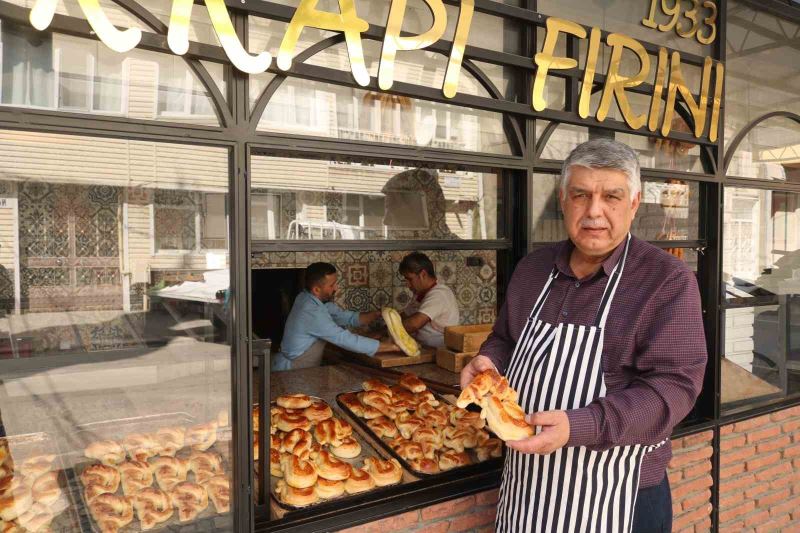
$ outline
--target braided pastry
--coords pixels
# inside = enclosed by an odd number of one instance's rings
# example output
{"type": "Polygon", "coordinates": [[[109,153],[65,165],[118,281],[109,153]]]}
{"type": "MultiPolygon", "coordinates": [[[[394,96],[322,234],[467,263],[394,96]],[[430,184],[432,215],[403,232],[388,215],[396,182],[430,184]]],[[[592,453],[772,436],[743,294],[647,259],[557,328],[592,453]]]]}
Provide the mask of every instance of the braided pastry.
{"type": "Polygon", "coordinates": [[[424,473],[429,474],[435,474],[440,472],[440,468],[437,460],[423,457],[418,459],[410,460],[409,464],[413,470],[424,473]]]}
{"type": "Polygon", "coordinates": [[[86,500],[90,502],[98,495],[104,493],[115,493],[119,487],[120,481],[120,473],[116,468],[102,464],[95,464],[87,467],[80,475],[80,479],[86,489],[86,500]]]}
{"type": "Polygon", "coordinates": [[[151,487],[153,480],[153,473],[149,464],[141,461],[128,461],[118,466],[121,477],[121,481],[123,492],[126,496],[130,496],[147,487],[151,487]]]}
{"type": "Polygon", "coordinates": [[[427,403],[423,403],[417,408],[416,415],[424,419],[429,426],[438,427],[442,427],[448,425],[448,416],[443,411],[438,409],[427,403]]]}
{"type": "Polygon", "coordinates": [[[459,452],[451,450],[446,450],[439,453],[439,468],[443,471],[462,466],[472,464],[468,454],[464,452],[459,452]]]}
{"type": "Polygon", "coordinates": [[[351,437],[345,437],[337,447],[332,445],[330,449],[332,453],[338,457],[348,459],[357,457],[361,452],[361,446],[358,441],[351,437]]]}
{"type": "Polygon", "coordinates": [[[533,436],[533,430],[530,424],[525,421],[525,414],[521,407],[515,402],[507,401],[502,401],[493,395],[487,403],[484,411],[489,428],[501,439],[506,441],[511,440],[519,440],[533,436]]]}
{"type": "Polygon", "coordinates": [[[411,439],[413,442],[422,443],[426,442],[431,444],[437,448],[437,449],[441,447],[443,443],[443,436],[442,431],[435,428],[427,427],[423,427],[413,432],[411,439]]]}
{"type": "Polygon", "coordinates": [[[420,353],[420,346],[414,338],[409,335],[402,323],[402,319],[398,311],[390,307],[385,307],[381,309],[382,317],[387,326],[388,331],[397,346],[408,356],[418,356],[420,353]]]}
{"type": "Polygon", "coordinates": [[[425,389],[425,391],[418,393],[414,395],[414,400],[418,406],[427,403],[435,407],[440,405],[440,402],[436,398],[431,391],[425,389]]]}
{"type": "Polygon", "coordinates": [[[313,443],[313,439],[310,433],[301,429],[295,429],[286,434],[283,439],[280,446],[279,451],[288,453],[299,456],[308,456],[313,443]]]}
{"type": "Polygon", "coordinates": [[[96,522],[101,532],[106,533],[115,533],[121,528],[131,523],[133,519],[133,509],[130,497],[114,495],[114,494],[105,493],[97,496],[94,500],[89,503],[89,509],[90,513],[96,522]]]}
{"type": "Polygon", "coordinates": [[[31,488],[34,501],[45,505],[49,507],[61,498],[62,494],[62,490],[59,484],[59,476],[57,472],[48,472],[35,480],[31,488]]]}
{"type": "Polygon", "coordinates": [[[359,398],[364,405],[376,409],[386,416],[392,419],[396,418],[396,411],[393,407],[390,397],[378,391],[368,391],[360,393],[359,398]]]}
{"type": "Polygon", "coordinates": [[[425,441],[419,443],[422,449],[423,455],[424,458],[435,459],[436,453],[442,446],[433,442],[425,441]]]}
{"type": "Polygon", "coordinates": [[[485,427],[485,420],[481,418],[480,413],[468,411],[465,409],[457,408],[451,411],[449,419],[451,424],[455,426],[469,426],[477,429],[481,429],[485,427]]]}
{"type": "Polygon", "coordinates": [[[293,487],[301,489],[311,487],[316,483],[318,476],[316,466],[312,462],[300,460],[297,456],[288,455],[282,458],[282,469],[284,478],[287,484],[293,487]]]}
{"type": "Polygon", "coordinates": [[[218,425],[216,421],[212,421],[207,423],[193,426],[187,429],[185,436],[185,444],[196,451],[206,451],[217,441],[217,431],[218,425]]]}
{"type": "Polygon", "coordinates": [[[396,423],[397,428],[404,439],[411,439],[414,432],[421,428],[426,426],[426,421],[418,416],[407,413],[403,413],[397,416],[396,423]]]}
{"type": "Polygon", "coordinates": [[[303,507],[317,502],[319,498],[314,486],[299,489],[291,486],[284,482],[284,480],[278,480],[275,491],[282,502],[297,507],[303,507]]]}
{"type": "Polygon", "coordinates": [[[351,470],[351,465],[337,458],[330,452],[323,450],[317,456],[314,461],[318,475],[318,477],[333,481],[338,481],[345,480],[350,476],[351,470]]]}
{"type": "Polygon", "coordinates": [[[339,397],[340,402],[356,416],[360,417],[364,417],[364,410],[363,406],[355,393],[350,392],[343,394],[339,397]]]}
{"type": "Polygon", "coordinates": [[[348,494],[355,494],[369,490],[375,487],[375,481],[372,477],[371,474],[362,468],[353,468],[350,477],[345,482],[345,489],[348,494]]]}
{"type": "Polygon", "coordinates": [[[178,509],[178,518],[181,523],[195,520],[199,513],[206,509],[208,505],[208,495],[206,489],[202,486],[194,483],[188,482],[182,482],[175,486],[169,494],[173,506],[178,509]]]}
{"type": "Polygon", "coordinates": [[[44,474],[52,470],[52,465],[56,456],[51,454],[44,455],[33,456],[25,460],[20,466],[19,471],[26,479],[35,479],[44,474]]]}
{"type": "Polygon", "coordinates": [[[103,465],[115,466],[123,462],[126,456],[125,451],[121,445],[115,441],[109,440],[97,441],[91,443],[85,448],[84,453],[86,457],[100,461],[103,465]]]}
{"type": "Polygon", "coordinates": [[[277,406],[290,409],[304,409],[308,407],[313,403],[310,397],[304,394],[292,394],[280,396],[276,399],[277,406]]]}
{"type": "Polygon", "coordinates": [[[160,489],[167,492],[171,491],[178,483],[186,481],[188,473],[188,464],[186,460],[167,456],[169,457],[160,457],[154,460],[151,464],[155,477],[157,483],[160,489]]]}
{"type": "Polygon", "coordinates": [[[364,406],[362,410],[363,414],[362,417],[367,420],[378,418],[384,416],[383,412],[371,406],[364,406]]]}
{"type": "Polygon", "coordinates": [[[151,457],[156,456],[160,448],[155,436],[148,434],[132,434],[127,436],[123,439],[122,444],[131,460],[138,461],[146,461],[151,457]]]}
{"type": "Polygon", "coordinates": [[[386,486],[395,484],[401,481],[403,472],[400,464],[396,459],[382,460],[375,457],[368,457],[364,462],[364,470],[370,473],[377,486],[386,486]]]}
{"type": "Polygon", "coordinates": [[[206,482],[204,486],[218,514],[219,513],[227,513],[230,509],[230,484],[228,479],[224,476],[215,476],[206,482]]]}
{"type": "Polygon", "coordinates": [[[172,502],[167,493],[162,490],[152,487],[148,487],[140,491],[132,497],[132,502],[140,522],[141,530],[148,530],[168,520],[173,514],[172,502]]]}
{"type": "Polygon", "coordinates": [[[419,377],[412,373],[405,373],[401,375],[398,384],[413,393],[420,393],[426,390],[427,388],[425,384],[419,377]]]}
{"type": "Polygon", "coordinates": [[[19,516],[16,521],[25,531],[32,532],[38,532],[47,530],[55,515],[52,512],[44,503],[34,503],[27,511],[19,516]]]}
{"type": "Polygon", "coordinates": [[[158,429],[155,436],[158,446],[158,454],[162,456],[174,457],[178,451],[185,446],[185,436],[186,432],[185,428],[179,427],[167,427],[158,429]]]}
{"type": "Polygon", "coordinates": [[[422,446],[418,443],[401,439],[395,439],[389,443],[397,454],[405,460],[410,461],[422,458],[423,454],[422,446]]]}
{"type": "Polygon", "coordinates": [[[362,382],[362,386],[365,391],[372,391],[377,392],[391,398],[393,394],[392,389],[388,385],[377,379],[370,379],[362,382]]]}
{"type": "Polygon", "coordinates": [[[393,421],[383,415],[382,417],[370,420],[367,421],[367,426],[374,432],[377,437],[382,438],[382,437],[393,438],[397,436],[398,430],[393,421]]]}
{"type": "Polygon", "coordinates": [[[222,462],[220,455],[212,452],[193,452],[189,457],[189,469],[193,472],[196,483],[202,484],[217,475],[223,473],[222,462]]]}
{"type": "Polygon", "coordinates": [[[443,434],[443,444],[457,452],[463,452],[465,448],[473,448],[477,446],[477,442],[474,430],[468,427],[453,427],[452,426],[445,428],[443,434]]]}
{"type": "Polygon", "coordinates": [[[0,496],[0,520],[7,521],[11,521],[28,510],[33,503],[32,491],[26,486],[20,484],[14,488],[8,490],[0,496]]]}
{"type": "Polygon", "coordinates": [[[318,401],[303,410],[303,415],[305,416],[310,420],[312,424],[331,418],[333,415],[332,408],[324,402],[318,401]]]}

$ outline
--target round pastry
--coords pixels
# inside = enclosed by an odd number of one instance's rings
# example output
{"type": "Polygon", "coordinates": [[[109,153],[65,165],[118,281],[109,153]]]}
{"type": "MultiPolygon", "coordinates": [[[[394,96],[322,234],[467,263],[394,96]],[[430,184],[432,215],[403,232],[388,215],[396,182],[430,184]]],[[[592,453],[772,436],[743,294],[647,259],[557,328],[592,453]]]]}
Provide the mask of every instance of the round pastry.
{"type": "Polygon", "coordinates": [[[331,499],[342,495],[345,491],[345,482],[341,480],[334,481],[319,477],[314,488],[318,497],[324,499],[331,499]]]}
{"type": "Polygon", "coordinates": [[[363,417],[363,406],[355,393],[351,392],[343,394],[339,397],[339,401],[356,416],[363,417]]]}
{"type": "Polygon", "coordinates": [[[0,520],[8,522],[16,518],[28,510],[34,502],[31,490],[23,484],[13,489],[6,492],[0,496],[0,520]]]}
{"type": "Polygon", "coordinates": [[[133,508],[130,498],[109,493],[105,493],[97,496],[94,500],[89,503],[89,509],[90,513],[97,523],[101,531],[115,531],[129,524],[133,519],[133,508]]]}
{"type": "Polygon", "coordinates": [[[411,373],[405,373],[401,375],[398,384],[413,393],[421,393],[427,389],[427,388],[423,381],[418,378],[415,374],[411,373]]]}
{"type": "Polygon", "coordinates": [[[59,477],[57,472],[48,472],[35,480],[31,488],[34,501],[45,505],[49,506],[56,502],[62,495],[62,490],[59,484],[59,477]]]}
{"type": "Polygon", "coordinates": [[[384,383],[379,380],[375,379],[370,379],[363,382],[362,385],[364,391],[375,391],[384,395],[390,398],[393,393],[390,387],[384,383]]]}
{"type": "Polygon", "coordinates": [[[408,461],[419,459],[423,457],[423,453],[422,446],[418,443],[409,441],[399,442],[396,439],[391,446],[399,456],[408,461]]]}
{"type": "Polygon", "coordinates": [[[275,415],[273,419],[278,430],[288,432],[298,428],[306,431],[310,430],[312,425],[309,419],[305,416],[301,414],[285,413],[280,413],[275,415]]]}
{"type": "Polygon", "coordinates": [[[448,447],[458,452],[463,452],[465,448],[473,448],[477,446],[476,436],[473,429],[469,427],[454,427],[450,426],[445,428],[443,434],[443,444],[448,447]]]}
{"type": "Polygon", "coordinates": [[[195,520],[198,514],[207,508],[208,504],[208,495],[206,489],[202,486],[194,483],[186,482],[182,482],[177,485],[169,494],[174,507],[178,509],[178,518],[181,523],[195,520]]]}
{"type": "Polygon", "coordinates": [[[428,474],[432,474],[439,473],[440,471],[437,459],[421,458],[419,459],[410,460],[409,464],[413,470],[424,473],[428,474]]]}
{"type": "Polygon", "coordinates": [[[155,436],[148,434],[132,434],[127,436],[123,439],[122,444],[131,460],[136,461],[146,461],[151,457],[156,456],[160,448],[155,436]]]}
{"type": "Polygon", "coordinates": [[[108,440],[96,441],[89,444],[84,451],[84,455],[89,458],[97,460],[106,465],[111,466],[115,466],[123,462],[126,456],[124,448],[116,441],[108,440]]]}
{"type": "Polygon", "coordinates": [[[179,483],[187,480],[188,470],[189,466],[187,461],[173,457],[159,457],[152,462],[151,466],[154,472],[156,481],[160,489],[164,491],[169,492],[179,483]]]}
{"type": "Polygon", "coordinates": [[[308,453],[313,443],[312,435],[307,431],[300,429],[295,429],[286,434],[281,442],[280,451],[300,456],[308,453]]]}
{"type": "Polygon", "coordinates": [[[383,417],[378,418],[367,421],[367,426],[380,438],[384,437],[393,438],[397,436],[398,430],[394,422],[387,417],[383,416],[383,417]]]}
{"type": "Polygon", "coordinates": [[[505,441],[514,440],[519,440],[533,436],[533,429],[524,419],[525,413],[519,405],[511,401],[502,402],[496,397],[492,395],[486,404],[485,411],[486,419],[490,429],[501,439],[505,441]]]}
{"type": "Polygon", "coordinates": [[[217,441],[217,428],[218,426],[216,420],[205,424],[201,424],[190,427],[186,430],[185,439],[185,444],[192,447],[194,451],[206,451],[217,441]]]}
{"type": "Polygon", "coordinates": [[[316,483],[318,476],[314,463],[307,461],[303,461],[293,455],[288,455],[282,458],[282,470],[286,484],[299,489],[311,487],[316,483]]]}
{"type": "Polygon", "coordinates": [[[484,461],[490,458],[497,458],[502,456],[502,451],[503,443],[500,439],[494,438],[489,438],[479,446],[475,448],[476,455],[479,461],[484,461]]]}
{"type": "Polygon", "coordinates": [[[372,477],[371,474],[362,468],[353,468],[351,475],[345,482],[345,489],[348,494],[355,494],[369,490],[375,487],[375,481],[372,477]]]}
{"type": "Polygon", "coordinates": [[[290,409],[304,409],[308,407],[313,403],[309,396],[302,394],[292,394],[280,396],[276,399],[277,406],[290,409]]]}
{"type": "Polygon", "coordinates": [[[348,459],[357,457],[361,452],[361,446],[358,441],[351,437],[347,437],[341,441],[341,443],[337,446],[331,446],[330,450],[337,457],[348,459]]]}
{"type": "Polygon", "coordinates": [[[186,430],[182,427],[167,427],[158,429],[155,436],[158,446],[158,454],[162,456],[174,457],[178,450],[184,447],[185,443],[185,436],[186,430]]]}
{"type": "Polygon", "coordinates": [[[333,418],[319,422],[314,429],[314,437],[320,445],[328,445],[337,446],[342,442],[337,436],[336,429],[336,422],[333,418]]]}
{"type": "Polygon", "coordinates": [[[193,472],[196,483],[201,484],[215,476],[223,473],[222,462],[220,455],[212,452],[193,452],[188,459],[189,469],[193,472]]]}
{"type": "Polygon", "coordinates": [[[127,496],[133,495],[144,488],[151,486],[153,481],[153,473],[149,464],[141,461],[128,461],[118,466],[121,477],[121,482],[124,494],[127,496]]]}
{"type": "Polygon", "coordinates": [[[481,417],[479,412],[472,412],[461,408],[457,408],[451,411],[449,419],[451,424],[455,426],[468,426],[477,429],[481,429],[485,427],[485,420],[481,417]]]}
{"type": "Polygon", "coordinates": [[[331,418],[333,413],[329,405],[322,401],[318,401],[303,410],[303,414],[310,420],[312,424],[331,418]]]}
{"type": "Polygon", "coordinates": [[[47,505],[41,503],[34,503],[27,511],[19,516],[16,521],[25,531],[34,532],[45,531],[53,520],[54,515],[47,505]]]}
{"type": "Polygon", "coordinates": [[[230,509],[230,484],[228,479],[224,476],[216,476],[208,480],[204,485],[209,497],[214,505],[217,513],[227,513],[230,509]]]}
{"type": "Polygon", "coordinates": [[[84,486],[97,485],[105,488],[105,492],[115,493],[120,485],[120,473],[116,468],[101,464],[95,464],[89,466],[80,474],[80,478],[84,486]]]}
{"type": "Polygon", "coordinates": [[[439,460],[438,462],[440,470],[445,471],[454,468],[471,464],[470,456],[465,452],[458,452],[451,450],[446,450],[439,453],[439,460]]]}
{"type": "Polygon", "coordinates": [[[275,491],[283,503],[297,507],[303,507],[317,502],[319,498],[314,486],[300,489],[291,486],[284,482],[284,480],[278,480],[275,491]]]}
{"type": "Polygon", "coordinates": [[[55,459],[55,455],[48,454],[46,455],[40,455],[31,457],[25,460],[20,466],[19,471],[24,477],[32,480],[52,470],[52,464],[55,459]]]}
{"type": "Polygon", "coordinates": [[[282,456],[278,449],[272,448],[270,450],[270,473],[271,475],[279,478],[283,476],[283,473],[281,467],[281,460],[282,456]]]}
{"type": "Polygon", "coordinates": [[[440,403],[435,397],[432,392],[426,390],[419,393],[414,394],[414,400],[419,406],[426,403],[435,407],[439,405],[440,403]]]}
{"type": "Polygon", "coordinates": [[[317,456],[314,461],[318,475],[321,478],[333,481],[339,481],[347,479],[350,476],[351,468],[350,464],[340,460],[328,451],[322,450],[317,456]]]}
{"type": "Polygon", "coordinates": [[[415,431],[426,426],[425,420],[417,416],[406,413],[400,413],[395,421],[397,428],[404,439],[411,439],[411,438],[415,431]]]}
{"type": "Polygon", "coordinates": [[[368,457],[364,463],[364,470],[368,471],[372,476],[377,486],[385,486],[395,484],[401,481],[403,472],[400,464],[396,459],[382,460],[375,457],[368,457]]]}
{"type": "Polygon", "coordinates": [[[148,487],[140,491],[132,497],[132,502],[138,516],[142,530],[146,530],[151,529],[157,525],[166,521],[172,516],[173,512],[172,502],[168,494],[161,490],[153,487],[148,487]]]}
{"type": "Polygon", "coordinates": [[[411,440],[415,442],[422,443],[424,442],[429,443],[436,447],[437,449],[441,447],[443,443],[443,436],[440,429],[428,427],[422,427],[414,432],[412,435],[411,440]]]}
{"type": "Polygon", "coordinates": [[[396,416],[396,412],[392,406],[390,397],[378,391],[368,391],[360,394],[359,398],[364,406],[373,407],[390,418],[394,419],[396,416]]]}

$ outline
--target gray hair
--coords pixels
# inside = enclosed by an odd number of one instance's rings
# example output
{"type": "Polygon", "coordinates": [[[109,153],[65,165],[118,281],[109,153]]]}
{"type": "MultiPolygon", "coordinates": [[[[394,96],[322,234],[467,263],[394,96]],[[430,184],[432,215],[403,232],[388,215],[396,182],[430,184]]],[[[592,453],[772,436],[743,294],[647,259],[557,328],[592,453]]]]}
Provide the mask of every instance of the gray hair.
{"type": "Polygon", "coordinates": [[[564,161],[562,167],[560,187],[562,194],[566,194],[567,185],[572,166],[580,166],[595,169],[612,169],[621,171],[626,174],[631,200],[641,191],[641,184],[640,167],[637,154],[632,148],[615,140],[604,138],[596,138],[582,143],[575,148],[564,161]]]}

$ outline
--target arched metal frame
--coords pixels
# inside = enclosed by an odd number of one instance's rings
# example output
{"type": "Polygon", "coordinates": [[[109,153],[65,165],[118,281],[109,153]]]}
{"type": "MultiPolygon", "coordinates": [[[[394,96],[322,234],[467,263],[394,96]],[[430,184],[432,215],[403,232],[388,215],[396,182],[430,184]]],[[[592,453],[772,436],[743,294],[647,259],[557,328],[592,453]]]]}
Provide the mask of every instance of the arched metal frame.
{"type": "Polygon", "coordinates": [[[752,120],[747,124],[740,131],[731,141],[726,151],[724,161],[724,170],[726,174],[736,152],[746,136],[757,126],[763,122],[773,118],[786,118],[800,125],[800,115],[789,111],[777,111],[765,114],[752,120]]]}

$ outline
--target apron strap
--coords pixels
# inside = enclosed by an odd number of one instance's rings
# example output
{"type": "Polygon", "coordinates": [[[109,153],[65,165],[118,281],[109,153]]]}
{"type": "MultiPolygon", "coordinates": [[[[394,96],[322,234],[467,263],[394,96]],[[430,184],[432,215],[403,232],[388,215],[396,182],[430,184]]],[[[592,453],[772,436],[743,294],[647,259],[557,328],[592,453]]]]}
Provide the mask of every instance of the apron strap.
{"type": "Polygon", "coordinates": [[[612,271],[604,292],[600,305],[598,309],[595,321],[595,326],[600,328],[604,327],[607,319],[611,304],[619,284],[620,278],[625,266],[631,238],[630,232],[627,237],[622,257],[612,271]]]}
{"type": "Polygon", "coordinates": [[[535,323],[541,310],[542,309],[552,287],[552,283],[558,276],[558,271],[557,267],[554,267],[550,274],[531,311],[528,319],[535,323]]]}

